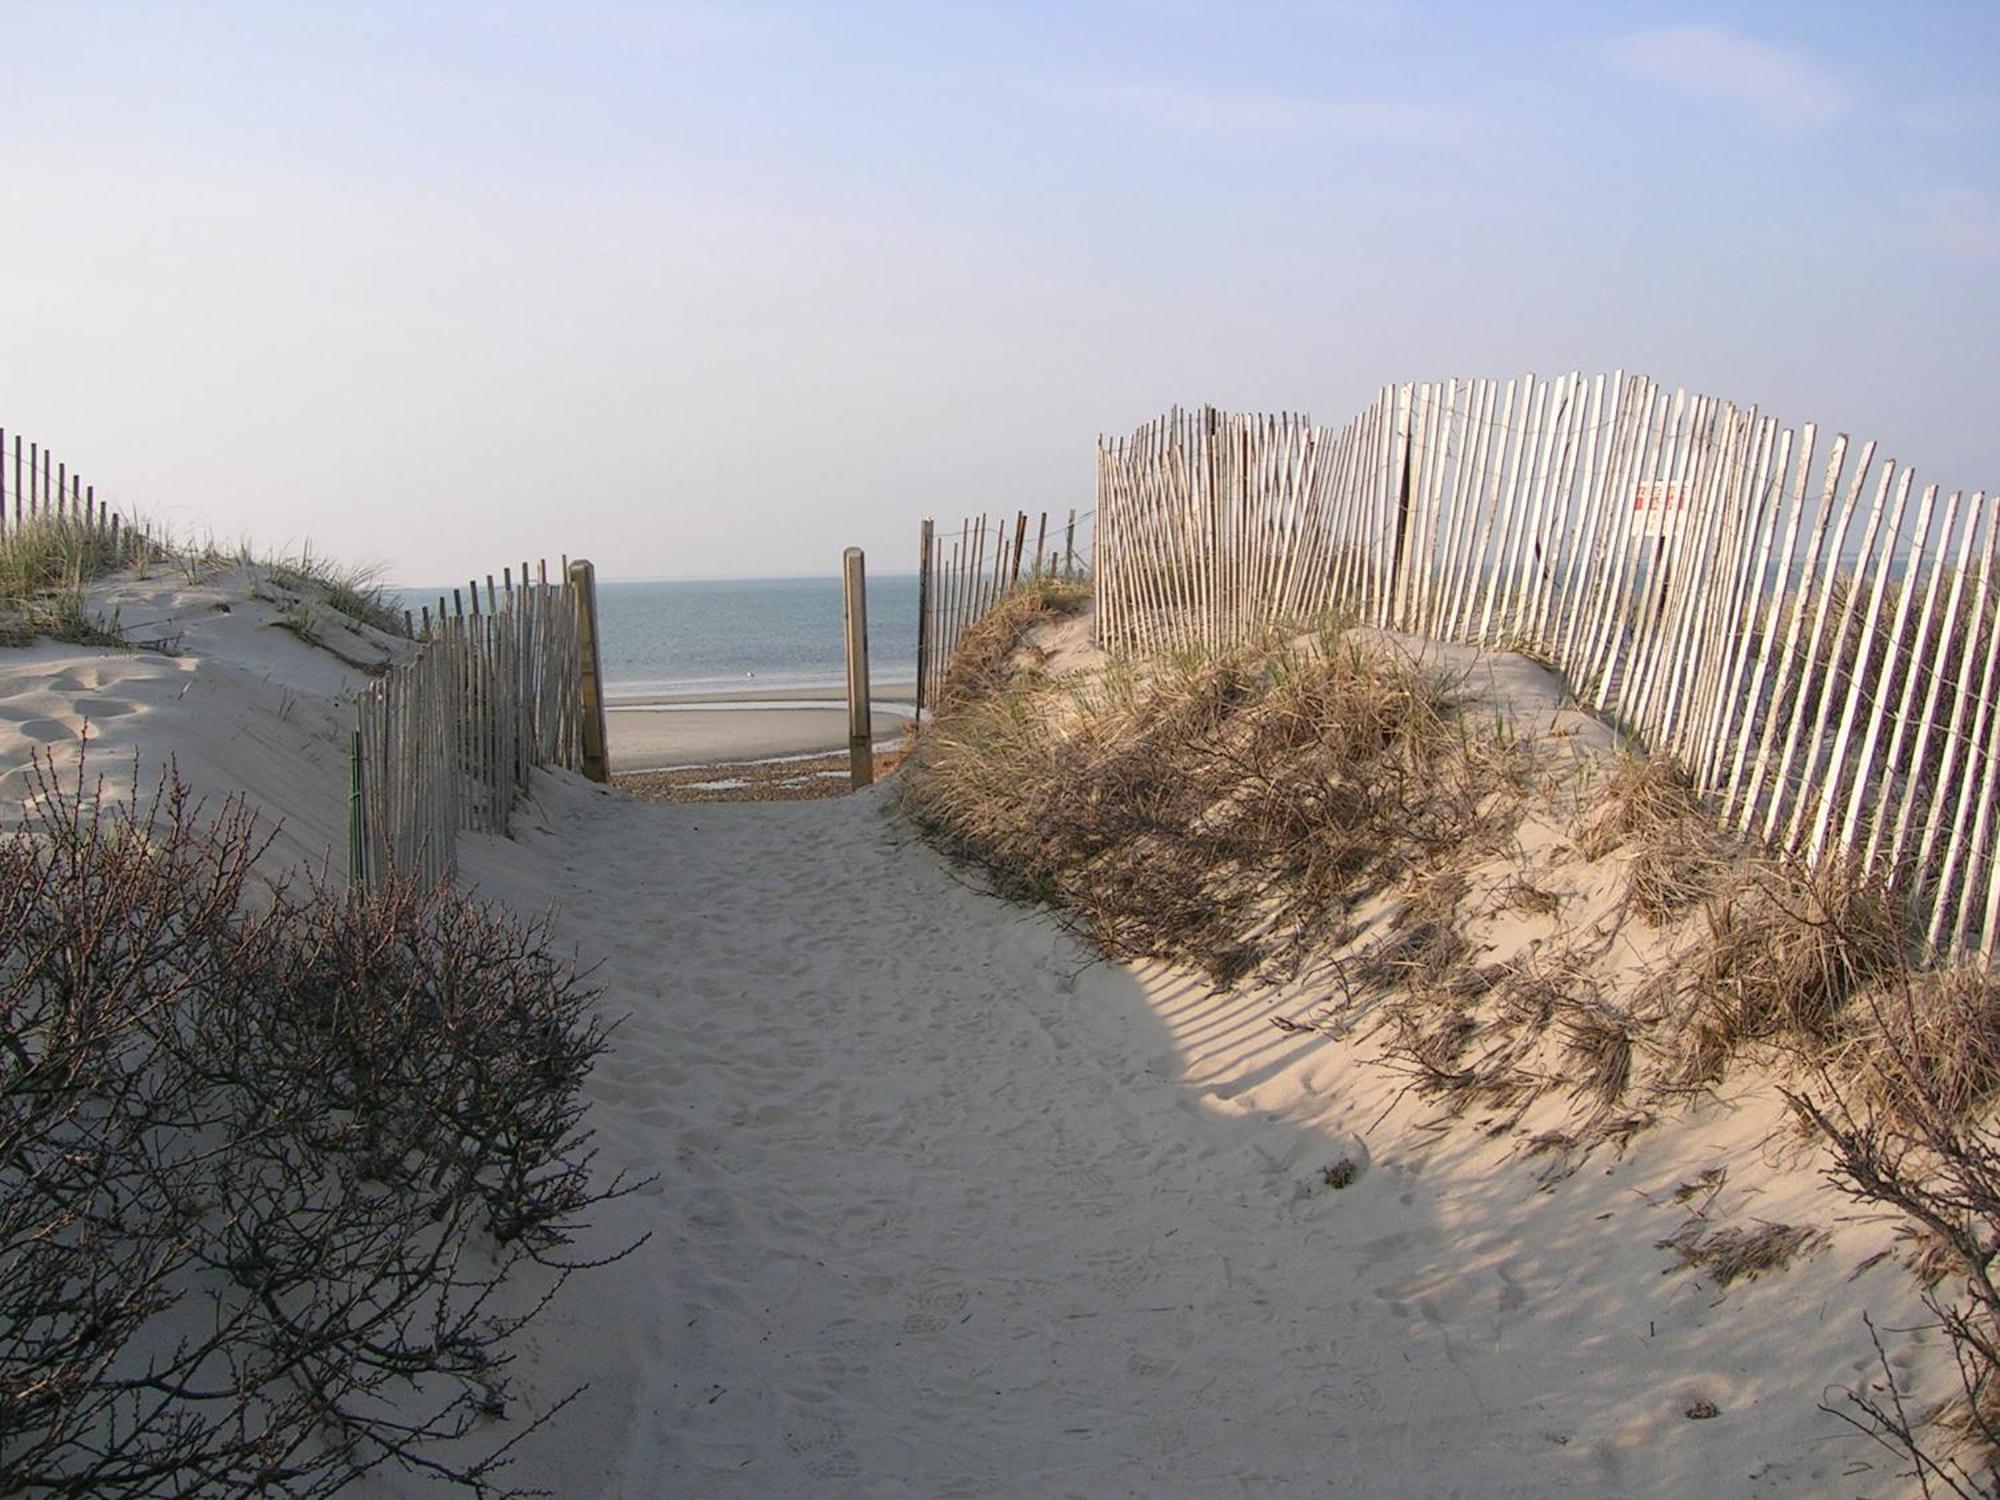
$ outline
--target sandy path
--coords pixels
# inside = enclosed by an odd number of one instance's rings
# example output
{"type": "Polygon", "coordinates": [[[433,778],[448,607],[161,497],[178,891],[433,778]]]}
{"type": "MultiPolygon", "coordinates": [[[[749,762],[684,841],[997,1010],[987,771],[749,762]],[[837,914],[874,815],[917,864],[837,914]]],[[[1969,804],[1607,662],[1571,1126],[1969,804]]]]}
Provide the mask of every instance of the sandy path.
{"type": "Polygon", "coordinates": [[[568,792],[479,861],[490,890],[523,898],[555,867],[566,932],[601,960],[608,1007],[633,1012],[591,1085],[605,1160],[660,1173],[658,1184],[603,1216],[605,1237],[654,1229],[640,1253],[577,1284],[522,1362],[530,1395],[594,1384],[557,1427],[526,1444],[513,1479],[571,1496],[1009,1496],[1825,1494],[1858,1452],[1797,1388],[1798,1366],[1846,1359],[1853,1329],[1792,1332],[1784,1370],[1753,1371],[1765,1326],[1790,1329],[1795,1289],[1751,1287],[1717,1318],[1714,1289],[1661,1275],[1653,1241],[1678,1215],[1629,1220],[1635,1190],[1621,1175],[1573,1180],[1560,1204],[1518,1170],[1497,1182],[1470,1145],[1459,1164],[1383,1140],[1359,1182],[1336,1193],[1319,1176],[1381,1111],[1382,1086],[1343,1098],[1346,1047],[1270,1028],[1266,1003],[1218,1003],[1194,987],[1082,961],[1050,922],[975,894],[886,814],[881,794],[808,804],[657,807],[568,792]],[[1693,1391],[1719,1398],[1730,1421],[1687,1422],[1681,1410],[1693,1391]]]}

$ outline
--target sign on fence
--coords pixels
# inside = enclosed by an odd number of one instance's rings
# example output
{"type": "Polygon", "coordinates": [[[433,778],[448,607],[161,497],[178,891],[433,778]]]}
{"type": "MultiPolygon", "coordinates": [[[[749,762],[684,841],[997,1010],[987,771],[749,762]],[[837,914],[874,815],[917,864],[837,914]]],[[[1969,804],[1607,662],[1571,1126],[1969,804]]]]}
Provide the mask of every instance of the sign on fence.
{"type": "Polygon", "coordinates": [[[1633,524],[1631,534],[1634,539],[1653,539],[1670,537],[1678,527],[1684,512],[1683,484],[1678,481],[1655,481],[1640,483],[1635,493],[1633,524]]]}

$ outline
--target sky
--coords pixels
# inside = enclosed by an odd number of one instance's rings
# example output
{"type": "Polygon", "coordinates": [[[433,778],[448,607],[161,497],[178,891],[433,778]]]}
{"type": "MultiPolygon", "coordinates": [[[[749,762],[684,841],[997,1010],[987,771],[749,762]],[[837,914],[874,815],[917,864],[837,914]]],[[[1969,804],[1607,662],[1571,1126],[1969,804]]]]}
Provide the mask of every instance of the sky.
{"type": "Polygon", "coordinates": [[[845,545],[864,546],[876,571],[911,571],[919,518],[1090,506],[1097,434],[1127,431],[1174,404],[1303,411],[1340,426],[1385,382],[1621,368],[1864,438],[1946,487],[2000,487],[2000,5],[1397,3],[1393,0],[935,0],[931,3],[104,4],[10,1],[0,18],[0,426],[48,446],[118,505],[183,536],[326,554],[422,586],[541,556],[590,556],[606,578],[831,575],[845,545]]]}

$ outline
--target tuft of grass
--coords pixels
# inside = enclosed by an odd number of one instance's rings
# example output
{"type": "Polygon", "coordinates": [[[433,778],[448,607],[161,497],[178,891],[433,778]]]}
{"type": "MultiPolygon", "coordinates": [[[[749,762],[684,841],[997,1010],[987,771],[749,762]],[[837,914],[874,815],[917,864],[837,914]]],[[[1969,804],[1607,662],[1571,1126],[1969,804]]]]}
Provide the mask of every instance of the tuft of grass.
{"type": "Polygon", "coordinates": [[[1573,1070],[1569,1083],[1574,1092],[1594,1098],[1607,1109],[1621,1100],[1631,1082],[1633,1059],[1633,1026],[1630,1018],[1599,1002],[1566,1005],[1560,1024],[1566,1059],[1573,1070]]]}
{"type": "Polygon", "coordinates": [[[114,541],[108,530],[44,516],[0,532],[0,604],[31,605],[51,595],[77,591],[84,584],[129,564],[150,547],[143,537],[124,529],[114,541]]]}
{"type": "Polygon", "coordinates": [[[1780,1041],[1810,1059],[1838,1040],[1851,997],[1907,973],[1910,934],[1904,914],[1878,883],[1864,880],[1853,864],[1835,857],[1814,868],[1789,859],[1761,858],[1744,863],[1704,908],[1699,940],[1683,951],[1675,978],[1692,1002],[1686,1056],[1701,1065],[1684,1070],[1686,1083],[1711,1081],[1713,1063],[1752,1043],[1780,1041]]]}
{"type": "Polygon", "coordinates": [[[1027,631],[1043,621],[1081,613],[1090,603],[1091,591],[1086,581],[1043,576],[1020,586],[962,633],[948,666],[936,711],[941,714],[973,703],[1002,687],[1027,631]]]}
{"type": "Polygon", "coordinates": [[[313,552],[309,544],[295,554],[254,563],[277,583],[298,592],[316,591],[323,596],[329,607],[348,617],[394,637],[407,636],[407,626],[401,605],[393,602],[378,565],[343,565],[313,552]]]}
{"type": "Polygon", "coordinates": [[[25,645],[40,637],[90,644],[123,644],[119,636],[96,625],[85,612],[81,591],[86,583],[150,556],[151,544],[139,533],[122,529],[115,540],[107,530],[53,517],[41,517],[0,532],[0,646],[25,645]]]}
{"type": "Polygon", "coordinates": [[[319,646],[324,644],[320,618],[304,600],[295,599],[281,604],[279,617],[270,623],[275,627],[289,632],[308,645],[319,646]]]}
{"type": "Polygon", "coordinates": [[[179,541],[166,548],[165,556],[192,585],[218,570],[237,570],[252,576],[258,588],[266,584],[286,592],[310,597],[350,620],[399,638],[407,638],[409,631],[402,607],[383,578],[382,569],[376,564],[344,564],[314,552],[309,542],[295,553],[261,553],[247,538],[226,546],[210,536],[179,541]]]}
{"type": "Polygon", "coordinates": [[[1684,768],[1670,756],[1639,756],[1620,759],[1600,796],[1579,821],[1575,833],[1576,846],[1586,859],[1598,860],[1626,845],[1632,850],[1626,888],[1633,910],[1655,927],[1677,919],[1714,891],[1724,878],[1736,851],[1703,807],[1684,768]]]}
{"type": "Polygon", "coordinates": [[[1891,973],[1852,1006],[1855,1013],[1834,1059],[1841,1073],[1856,1080],[1870,1107],[1895,1120],[1911,1121],[1929,1110],[1964,1120],[1980,1113],[2000,1094],[2000,975],[1970,958],[1943,969],[1891,973]]]}

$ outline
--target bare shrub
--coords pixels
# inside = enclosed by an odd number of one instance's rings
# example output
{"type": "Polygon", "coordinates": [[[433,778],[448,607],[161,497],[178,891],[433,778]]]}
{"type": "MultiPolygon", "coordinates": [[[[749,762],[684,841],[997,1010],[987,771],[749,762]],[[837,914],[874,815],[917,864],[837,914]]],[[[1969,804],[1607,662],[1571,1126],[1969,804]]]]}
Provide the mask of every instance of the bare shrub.
{"type": "Polygon", "coordinates": [[[1849,1389],[1843,1402],[1826,1405],[1906,1460],[1928,1496],[1936,1486],[1956,1496],[1992,1496],[1993,1456],[2000,1451],[2000,1287],[1994,1280],[1995,1245],[2000,1245],[2000,1136],[1990,1123],[1959,1116],[1894,1049],[1884,1049],[1869,1060],[1873,1070],[1902,1076],[1880,1081],[1873,1092],[1901,1101],[1894,1118],[1850,1094],[1830,1072],[1822,1075],[1816,1097],[1788,1091],[1791,1106],[1827,1141],[1835,1160],[1827,1175],[1836,1188],[1864,1203],[1893,1207],[1913,1220],[1926,1283],[1923,1301],[1954,1352],[1960,1397],[1941,1413],[1912,1410],[1873,1325],[1880,1380],[1849,1389]]]}
{"type": "Polygon", "coordinates": [[[1825,1060],[1813,1093],[1789,1092],[1788,1100],[1834,1152],[1829,1177],[1836,1187],[1862,1202],[1896,1208],[1910,1220],[1902,1235],[1905,1259],[1924,1287],[1924,1303],[1955,1354],[1960,1395],[1942,1411],[1912,1410],[1873,1325],[1880,1379],[1854,1389],[1833,1410],[1905,1458],[1926,1494],[1994,1495],[1994,1456],[2000,1453],[2000,1290],[1992,1269],[2000,1237],[2000,1138],[1991,1109],[2000,1072],[2000,991],[1993,976],[1969,961],[1949,969],[1886,977],[1857,1005],[1846,1046],[1825,1060]]]}
{"type": "Polygon", "coordinates": [[[488,1494],[509,1443],[471,1460],[438,1456],[437,1441],[468,1436],[503,1411],[510,1337],[568,1274],[559,1257],[583,1211],[622,1185],[592,1186],[578,1087],[605,1039],[586,990],[550,948],[546,932],[452,894],[247,893],[260,838],[240,802],[207,816],[171,778],[147,801],[104,806],[83,778],[66,787],[40,765],[24,829],[0,842],[0,1489],[81,1495],[328,1494],[383,1462],[418,1469],[488,1494]],[[526,1298],[510,1286],[531,1258],[546,1264],[526,1298]]]}

